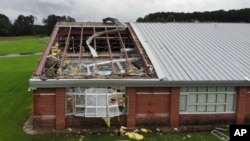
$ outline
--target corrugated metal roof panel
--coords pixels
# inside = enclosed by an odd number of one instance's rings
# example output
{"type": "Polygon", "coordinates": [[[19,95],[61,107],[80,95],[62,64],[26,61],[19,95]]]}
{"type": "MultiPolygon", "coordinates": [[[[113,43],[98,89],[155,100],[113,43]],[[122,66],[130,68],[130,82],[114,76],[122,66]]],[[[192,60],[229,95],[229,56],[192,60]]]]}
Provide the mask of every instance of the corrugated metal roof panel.
{"type": "Polygon", "coordinates": [[[232,81],[245,80],[246,78],[250,78],[250,24],[240,23],[130,23],[136,34],[141,42],[153,64],[159,78],[164,78],[168,81],[232,81]]]}

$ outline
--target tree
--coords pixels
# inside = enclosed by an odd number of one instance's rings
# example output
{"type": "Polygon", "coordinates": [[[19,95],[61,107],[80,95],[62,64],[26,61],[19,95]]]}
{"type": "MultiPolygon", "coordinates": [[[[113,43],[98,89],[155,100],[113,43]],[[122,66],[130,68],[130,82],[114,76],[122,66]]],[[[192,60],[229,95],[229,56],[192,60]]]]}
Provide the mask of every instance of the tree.
{"type": "Polygon", "coordinates": [[[69,16],[59,16],[52,14],[53,15],[49,15],[48,17],[43,19],[43,23],[44,23],[47,30],[47,35],[50,35],[54,27],[57,22],[75,22],[75,19],[69,16]]]}
{"type": "Polygon", "coordinates": [[[13,34],[17,36],[24,35],[32,35],[33,33],[33,29],[34,21],[35,17],[31,15],[27,16],[21,15],[19,15],[17,19],[15,21],[13,27],[13,34]]]}
{"type": "Polygon", "coordinates": [[[11,29],[12,25],[8,17],[2,14],[0,14],[0,36],[9,36],[11,33],[11,29]]]}
{"type": "Polygon", "coordinates": [[[141,17],[137,19],[137,22],[175,22],[173,21],[180,22],[193,22],[197,21],[202,22],[248,22],[249,24],[250,20],[250,8],[244,8],[246,9],[235,10],[223,11],[225,10],[220,10],[208,12],[208,11],[203,12],[183,13],[165,12],[161,12],[151,13],[142,18],[141,17]]]}

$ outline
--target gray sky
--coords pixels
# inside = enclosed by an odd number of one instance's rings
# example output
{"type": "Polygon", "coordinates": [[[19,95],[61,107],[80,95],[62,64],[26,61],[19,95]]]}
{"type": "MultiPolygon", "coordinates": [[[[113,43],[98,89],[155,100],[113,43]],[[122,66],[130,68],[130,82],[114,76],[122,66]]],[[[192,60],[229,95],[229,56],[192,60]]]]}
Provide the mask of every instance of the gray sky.
{"type": "Polygon", "coordinates": [[[0,9],[0,13],[7,15],[12,22],[21,14],[26,16],[30,14],[37,17],[36,24],[41,24],[43,18],[47,18],[48,15],[53,14],[61,16],[65,15],[70,16],[76,19],[76,21],[100,21],[104,18],[109,17],[113,17],[118,19],[121,21],[135,21],[139,17],[143,17],[147,14],[157,12],[179,12],[210,11],[223,9],[224,10],[248,8],[250,8],[250,0],[1,0],[0,9]]]}

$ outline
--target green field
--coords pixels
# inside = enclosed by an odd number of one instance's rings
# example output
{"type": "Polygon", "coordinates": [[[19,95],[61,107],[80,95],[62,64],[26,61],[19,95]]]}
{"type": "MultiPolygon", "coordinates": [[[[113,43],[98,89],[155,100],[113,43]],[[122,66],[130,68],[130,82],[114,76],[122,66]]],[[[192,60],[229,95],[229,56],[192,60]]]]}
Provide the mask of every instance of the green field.
{"type": "Polygon", "coordinates": [[[48,38],[49,37],[31,37],[27,36],[29,37],[8,37],[10,38],[4,37],[0,37],[0,55],[10,54],[27,53],[42,52],[47,42],[48,38]]]}
{"type": "MultiPolygon", "coordinates": [[[[34,69],[39,58],[39,56],[25,56],[21,57],[0,58],[0,109],[0,140],[7,141],[80,141],[80,135],[70,135],[66,134],[60,135],[32,135],[25,133],[22,129],[23,124],[32,111],[32,93],[28,91],[28,80],[32,73],[34,69]]],[[[145,135],[145,141],[177,141],[181,140],[192,141],[220,141],[209,133],[211,132],[198,132],[196,133],[192,133],[191,132],[192,136],[189,138],[186,136],[190,133],[174,133],[170,134],[166,133],[161,135],[155,134],[151,134],[145,135]]],[[[23,53],[34,47],[41,48],[33,51],[39,51],[43,48],[38,38],[28,37],[26,39],[24,38],[16,40],[8,41],[8,45],[6,41],[0,41],[0,50],[6,53],[18,53],[16,52],[23,53]],[[20,46],[17,45],[18,40],[23,40],[21,45],[19,41],[20,46]],[[4,44],[12,49],[5,48],[7,47],[2,48],[3,43],[4,44]]],[[[92,140],[101,141],[107,141],[124,140],[129,138],[125,137],[122,137],[114,135],[112,137],[108,134],[100,135],[84,135],[83,141],[94,141],[92,140]]]]}

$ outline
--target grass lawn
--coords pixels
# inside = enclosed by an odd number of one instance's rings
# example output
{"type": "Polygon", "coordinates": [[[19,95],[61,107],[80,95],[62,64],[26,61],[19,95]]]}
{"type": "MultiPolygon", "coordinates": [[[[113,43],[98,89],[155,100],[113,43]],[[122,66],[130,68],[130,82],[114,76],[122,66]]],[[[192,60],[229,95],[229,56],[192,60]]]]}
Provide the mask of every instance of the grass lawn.
{"type": "MultiPolygon", "coordinates": [[[[25,56],[23,57],[0,58],[0,119],[0,140],[7,141],[72,141],[79,141],[81,135],[30,135],[25,133],[22,128],[24,122],[28,116],[32,111],[32,93],[27,91],[29,86],[28,85],[28,80],[37,63],[39,56],[25,56]]],[[[211,132],[197,132],[195,133],[191,133],[191,138],[187,137],[188,133],[180,133],[164,134],[160,135],[156,134],[151,134],[145,135],[145,141],[178,141],[182,140],[191,141],[220,141],[209,133],[211,132]]],[[[32,48],[28,45],[40,47],[39,38],[34,38],[28,37],[28,39],[20,39],[22,43],[22,48],[16,46],[18,41],[14,42],[9,41],[8,46],[13,48],[12,51],[2,47],[4,41],[0,41],[0,48],[2,52],[16,53],[16,51],[28,50],[28,48],[32,48]],[[34,43],[34,45],[32,43],[28,43],[29,41],[34,43]],[[10,45],[13,43],[14,45],[10,45]]],[[[108,133],[103,135],[84,135],[83,141],[112,141],[129,139],[126,137],[121,137],[115,135],[111,137],[108,133]]]]}
{"type": "Polygon", "coordinates": [[[27,53],[42,52],[47,42],[48,38],[49,37],[32,37],[29,36],[25,37],[0,37],[0,55],[10,54],[27,53]]]}

